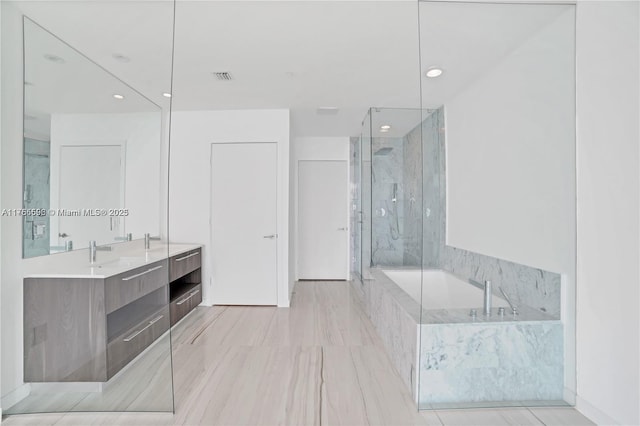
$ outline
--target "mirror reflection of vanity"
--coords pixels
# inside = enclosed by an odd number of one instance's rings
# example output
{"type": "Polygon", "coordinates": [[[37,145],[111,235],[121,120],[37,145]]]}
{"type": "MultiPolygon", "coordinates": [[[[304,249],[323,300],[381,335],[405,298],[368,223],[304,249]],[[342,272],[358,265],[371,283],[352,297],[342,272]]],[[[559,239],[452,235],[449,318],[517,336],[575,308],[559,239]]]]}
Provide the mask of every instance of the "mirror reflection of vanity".
{"type": "Polygon", "coordinates": [[[145,233],[160,234],[160,173],[162,126],[162,113],[160,107],[30,19],[24,17],[24,127],[23,192],[23,257],[28,258],[88,247],[91,240],[101,245],[142,238],[145,233]]]}

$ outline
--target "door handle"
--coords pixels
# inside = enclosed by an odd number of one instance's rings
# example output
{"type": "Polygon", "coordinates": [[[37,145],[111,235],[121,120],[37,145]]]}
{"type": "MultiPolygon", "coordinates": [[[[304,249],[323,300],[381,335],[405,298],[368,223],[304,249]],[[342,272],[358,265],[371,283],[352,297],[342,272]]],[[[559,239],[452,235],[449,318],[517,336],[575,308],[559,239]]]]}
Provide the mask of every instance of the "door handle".
{"type": "Polygon", "coordinates": [[[339,228],[336,230],[341,231],[345,231],[348,229],[345,227],[341,227],[343,228],[339,228]]]}
{"type": "Polygon", "coordinates": [[[272,239],[277,238],[277,234],[273,234],[269,235],[263,236],[264,239],[272,239]]]}

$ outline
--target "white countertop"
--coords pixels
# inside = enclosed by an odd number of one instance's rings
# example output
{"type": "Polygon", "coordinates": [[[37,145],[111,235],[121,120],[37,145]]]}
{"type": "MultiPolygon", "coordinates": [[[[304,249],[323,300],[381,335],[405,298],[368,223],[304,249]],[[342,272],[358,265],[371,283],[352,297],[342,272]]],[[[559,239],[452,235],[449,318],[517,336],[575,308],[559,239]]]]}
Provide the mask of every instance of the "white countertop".
{"type": "Polygon", "coordinates": [[[133,241],[128,243],[112,245],[112,251],[98,251],[96,264],[91,265],[89,261],[88,249],[78,250],[72,252],[40,257],[29,267],[23,278],[86,278],[103,279],[162,260],[167,259],[173,256],[202,247],[200,244],[171,243],[152,241],[150,250],[145,250],[142,241],[133,241]]]}

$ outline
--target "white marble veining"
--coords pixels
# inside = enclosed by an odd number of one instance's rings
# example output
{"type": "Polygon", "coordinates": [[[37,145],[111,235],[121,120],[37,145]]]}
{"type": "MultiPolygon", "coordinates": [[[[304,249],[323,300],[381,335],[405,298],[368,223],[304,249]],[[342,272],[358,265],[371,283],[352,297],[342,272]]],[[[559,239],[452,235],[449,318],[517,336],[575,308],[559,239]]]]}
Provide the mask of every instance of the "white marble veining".
{"type": "Polygon", "coordinates": [[[426,406],[436,403],[444,403],[490,401],[560,401],[564,398],[562,326],[558,321],[542,321],[517,324],[498,324],[494,323],[454,325],[422,325],[421,336],[419,403],[426,406]]]}
{"type": "Polygon", "coordinates": [[[481,282],[492,280],[494,294],[499,294],[499,288],[502,287],[515,304],[520,307],[527,306],[548,314],[559,320],[561,311],[561,278],[560,274],[550,272],[538,269],[448,246],[444,246],[442,252],[441,267],[457,275],[481,282]]]}
{"type": "Polygon", "coordinates": [[[199,244],[170,243],[153,241],[150,250],[144,250],[144,240],[137,240],[131,242],[112,245],[112,251],[101,251],[97,253],[98,261],[94,264],[90,264],[89,260],[88,249],[42,257],[35,260],[26,261],[27,267],[24,278],[106,278],[152,263],[201,247],[199,244]]]}
{"type": "Polygon", "coordinates": [[[369,316],[387,351],[392,363],[403,381],[414,397],[416,389],[416,359],[418,339],[418,328],[416,323],[397,301],[380,285],[371,285],[369,296],[369,316]]]}

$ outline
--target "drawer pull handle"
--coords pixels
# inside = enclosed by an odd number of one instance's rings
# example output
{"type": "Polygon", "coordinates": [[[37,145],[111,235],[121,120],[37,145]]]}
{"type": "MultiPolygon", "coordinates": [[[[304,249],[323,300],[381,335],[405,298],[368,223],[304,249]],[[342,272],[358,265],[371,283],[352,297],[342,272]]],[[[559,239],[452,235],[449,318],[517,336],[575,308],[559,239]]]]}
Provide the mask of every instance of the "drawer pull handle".
{"type": "Polygon", "coordinates": [[[188,301],[191,297],[193,297],[194,294],[190,294],[190,295],[186,297],[180,301],[175,304],[177,305],[181,305],[188,301]]]}
{"type": "Polygon", "coordinates": [[[124,339],[124,342],[129,342],[157,322],[164,317],[164,315],[160,315],[149,322],[145,327],[128,337],[124,339]]]}
{"type": "Polygon", "coordinates": [[[200,292],[199,288],[198,290],[193,291],[186,297],[180,301],[175,304],[177,305],[181,305],[183,304],[194,296],[200,292]]]}
{"type": "Polygon", "coordinates": [[[149,269],[145,271],[128,277],[122,278],[122,281],[126,281],[142,276],[146,274],[154,271],[159,269],[163,267],[163,265],[160,265],[149,269]]]}
{"type": "Polygon", "coordinates": [[[176,262],[179,262],[191,257],[196,256],[200,254],[199,252],[195,252],[195,253],[190,254],[182,257],[180,258],[175,259],[176,262]]]}

